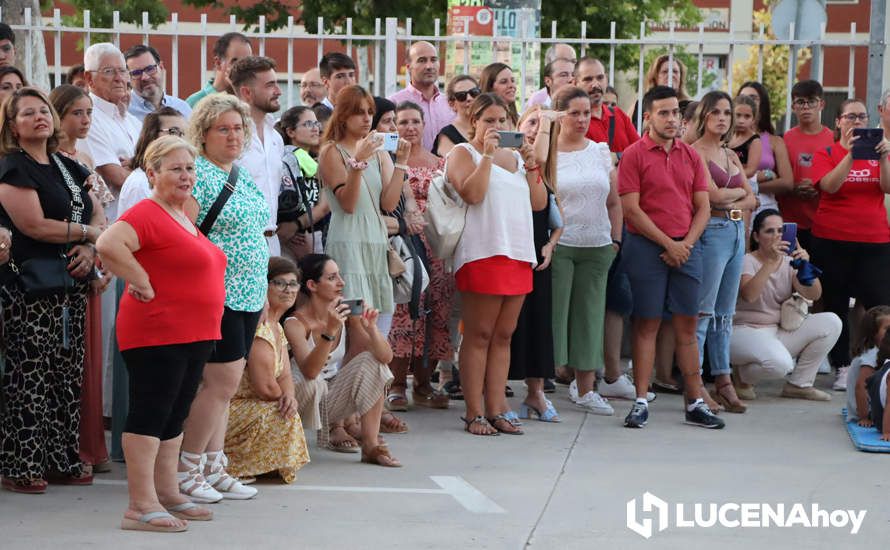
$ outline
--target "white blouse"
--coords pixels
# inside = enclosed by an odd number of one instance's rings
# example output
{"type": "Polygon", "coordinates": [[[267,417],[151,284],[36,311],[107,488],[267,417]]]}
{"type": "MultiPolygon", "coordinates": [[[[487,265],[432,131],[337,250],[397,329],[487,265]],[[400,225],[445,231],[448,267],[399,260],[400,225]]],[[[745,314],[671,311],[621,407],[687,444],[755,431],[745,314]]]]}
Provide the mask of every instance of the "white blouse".
{"type": "MultiPolygon", "coordinates": [[[[453,268],[455,273],[466,263],[499,255],[536,265],[537,259],[534,246],[532,214],[529,187],[526,180],[523,162],[518,152],[514,152],[518,165],[517,172],[511,172],[492,163],[488,189],[481,203],[468,206],[464,231],[455,250],[453,268]]],[[[464,143],[456,145],[469,151],[475,165],[481,161],[481,155],[472,145],[464,143]]],[[[449,163],[454,161],[449,154],[449,163]]]]}
{"type": "Polygon", "coordinates": [[[612,168],[611,155],[607,144],[589,141],[583,150],[557,153],[557,170],[558,194],[563,210],[564,230],[559,241],[560,245],[575,247],[600,247],[612,244],[610,223],[606,203],[610,190],[609,174],[612,168]]]}

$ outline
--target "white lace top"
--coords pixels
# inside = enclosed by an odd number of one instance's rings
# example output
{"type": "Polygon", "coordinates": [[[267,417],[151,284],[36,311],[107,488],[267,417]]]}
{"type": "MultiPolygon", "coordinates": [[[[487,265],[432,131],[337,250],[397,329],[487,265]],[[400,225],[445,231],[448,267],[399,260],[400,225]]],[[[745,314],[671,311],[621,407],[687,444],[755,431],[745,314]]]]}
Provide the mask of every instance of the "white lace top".
{"type": "MultiPolygon", "coordinates": [[[[488,190],[482,202],[468,206],[464,231],[455,250],[453,268],[455,273],[466,263],[499,255],[536,265],[537,259],[534,247],[532,214],[529,187],[526,180],[523,162],[518,152],[513,152],[517,159],[518,168],[516,172],[511,172],[492,163],[488,190]]],[[[459,144],[454,147],[463,147],[469,151],[476,165],[481,159],[481,155],[471,144],[459,144]]]]}
{"type": "Polygon", "coordinates": [[[606,206],[606,202],[610,189],[609,175],[612,165],[608,144],[589,141],[583,150],[558,153],[557,168],[558,194],[562,204],[564,221],[564,231],[559,241],[560,245],[576,247],[600,247],[612,244],[610,220],[606,206]]]}

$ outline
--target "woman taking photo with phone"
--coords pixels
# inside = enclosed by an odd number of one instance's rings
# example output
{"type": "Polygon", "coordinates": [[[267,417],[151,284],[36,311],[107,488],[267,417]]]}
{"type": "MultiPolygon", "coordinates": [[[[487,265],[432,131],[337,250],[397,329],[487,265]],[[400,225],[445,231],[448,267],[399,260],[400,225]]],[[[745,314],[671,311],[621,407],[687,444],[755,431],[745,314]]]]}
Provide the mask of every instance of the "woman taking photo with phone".
{"type": "Polygon", "coordinates": [[[460,350],[461,380],[466,406],[466,431],[475,435],[522,434],[521,430],[504,417],[503,398],[510,358],[510,342],[525,297],[532,289],[532,269],[537,262],[533,236],[532,210],[541,210],[547,205],[547,193],[540,179],[540,168],[531,145],[523,144],[519,151],[501,148],[499,130],[509,123],[507,105],[496,94],[482,94],[475,100],[471,110],[471,139],[469,143],[457,145],[448,158],[446,169],[449,181],[467,205],[465,228],[456,248],[453,261],[457,289],[461,292],[464,333],[460,350]]]}
{"type": "Polygon", "coordinates": [[[836,313],[843,322],[843,330],[829,356],[830,363],[839,372],[833,389],[841,391],[846,389],[846,369],[850,365],[848,312],[850,297],[856,298],[866,310],[877,305],[890,305],[890,288],[885,277],[890,270],[890,232],[884,200],[885,193],[890,193],[890,141],[880,138],[876,145],[856,150],[857,130],[862,131],[869,125],[866,105],[859,99],[848,99],[841,103],[836,119],[835,145],[815,153],[813,163],[813,178],[822,194],[812,227],[813,262],[822,269],[824,310],[836,313]]]}

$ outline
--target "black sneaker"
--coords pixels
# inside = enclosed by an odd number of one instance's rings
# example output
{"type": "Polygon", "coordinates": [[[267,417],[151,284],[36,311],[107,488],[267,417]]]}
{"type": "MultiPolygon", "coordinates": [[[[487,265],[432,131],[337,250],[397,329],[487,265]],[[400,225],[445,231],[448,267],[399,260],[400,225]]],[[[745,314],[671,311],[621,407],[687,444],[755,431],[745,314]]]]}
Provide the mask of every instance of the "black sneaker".
{"type": "Polygon", "coordinates": [[[704,402],[696,405],[694,409],[685,413],[685,423],[688,424],[713,429],[722,429],[725,425],[724,421],[711,412],[704,402]]]}
{"type": "Polygon", "coordinates": [[[644,405],[635,402],[631,410],[625,419],[624,426],[630,428],[642,428],[648,423],[648,407],[644,405]]]}
{"type": "Polygon", "coordinates": [[[545,377],[543,384],[543,393],[555,393],[556,388],[555,384],[553,380],[545,377]]]}

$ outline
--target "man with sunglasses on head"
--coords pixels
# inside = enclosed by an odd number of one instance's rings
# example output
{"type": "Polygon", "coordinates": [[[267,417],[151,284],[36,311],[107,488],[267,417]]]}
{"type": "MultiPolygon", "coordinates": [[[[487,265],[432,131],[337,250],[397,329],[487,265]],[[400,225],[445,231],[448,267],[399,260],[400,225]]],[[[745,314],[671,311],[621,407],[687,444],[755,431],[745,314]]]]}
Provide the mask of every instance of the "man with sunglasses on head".
{"type": "Polygon", "coordinates": [[[822,87],[819,82],[812,80],[796,82],[791,91],[792,101],[792,111],[799,123],[783,135],[792,167],[794,186],[792,191],[776,197],[785,222],[798,223],[797,239],[804,249],[811,250],[811,231],[813,220],[819,204],[819,192],[815,185],[812,172],[815,153],[832,146],[834,142],[832,131],[821,124],[821,113],[825,106],[822,87]]]}
{"type": "Polygon", "coordinates": [[[192,110],[186,101],[165,93],[166,70],[158,52],[153,47],[141,44],[132,47],[126,51],[124,55],[129,73],[133,90],[131,94],[128,111],[142,122],[146,115],[164,106],[172,107],[181,113],[184,118],[188,119],[192,110]]]}
{"type": "Polygon", "coordinates": [[[452,122],[456,116],[449,105],[446,95],[440,92],[438,85],[440,59],[436,47],[425,41],[420,41],[412,44],[407,53],[406,67],[409,78],[406,88],[392,95],[388,99],[397,105],[406,101],[413,102],[420,106],[423,112],[424,128],[422,143],[426,150],[431,150],[436,137],[440,130],[452,122]]]}

